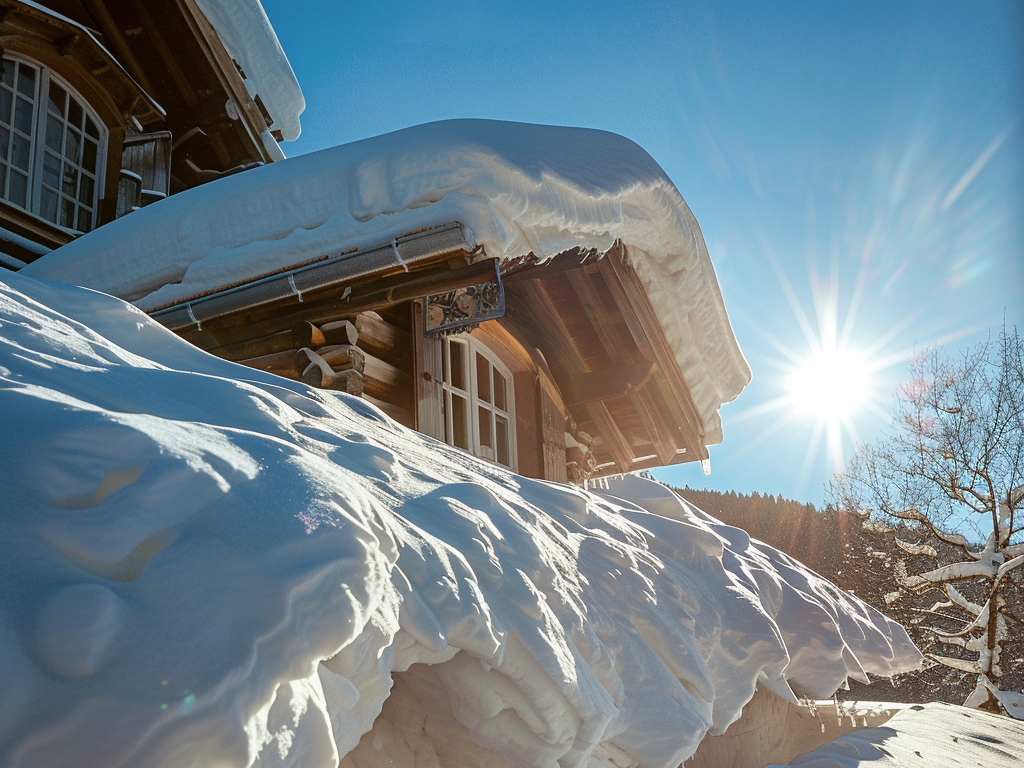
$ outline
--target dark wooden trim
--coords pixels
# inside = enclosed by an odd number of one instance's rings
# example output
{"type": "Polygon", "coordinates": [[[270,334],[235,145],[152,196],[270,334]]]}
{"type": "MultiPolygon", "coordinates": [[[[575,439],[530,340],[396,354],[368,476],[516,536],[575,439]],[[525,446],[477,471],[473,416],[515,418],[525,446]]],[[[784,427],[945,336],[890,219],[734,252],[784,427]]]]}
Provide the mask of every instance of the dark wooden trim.
{"type": "Polygon", "coordinates": [[[458,270],[452,270],[446,267],[425,269],[407,273],[401,271],[386,277],[369,278],[347,285],[333,285],[328,288],[304,293],[301,302],[295,297],[209,320],[203,321],[201,330],[193,327],[176,329],[177,333],[199,347],[210,350],[272,333],[283,327],[289,328],[307,320],[318,324],[348,318],[364,311],[382,309],[425,296],[478,284],[494,272],[493,260],[484,260],[458,270]]]}
{"type": "Polygon", "coordinates": [[[642,387],[650,377],[653,365],[651,361],[639,363],[631,363],[611,368],[579,374],[567,378],[560,384],[565,406],[571,406],[596,402],[627,395],[631,389],[642,387]]]}
{"type": "Polygon", "coordinates": [[[674,405],[680,418],[680,423],[688,449],[703,458],[707,457],[703,422],[677,362],[674,352],[665,336],[659,320],[635,271],[624,263],[625,252],[620,250],[599,261],[599,268],[611,290],[632,334],[642,348],[650,349],[673,394],[669,403],[674,405]]]}

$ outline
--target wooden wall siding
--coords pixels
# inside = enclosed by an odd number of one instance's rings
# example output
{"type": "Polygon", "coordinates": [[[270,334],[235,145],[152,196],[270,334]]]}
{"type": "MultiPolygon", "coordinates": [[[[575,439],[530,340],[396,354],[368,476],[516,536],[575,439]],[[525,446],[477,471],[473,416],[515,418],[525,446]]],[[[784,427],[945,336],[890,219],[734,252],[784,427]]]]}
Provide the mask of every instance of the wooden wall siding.
{"type": "Polygon", "coordinates": [[[413,323],[412,302],[375,312],[365,312],[356,317],[355,324],[359,334],[358,346],[367,352],[364,384],[367,397],[400,423],[410,428],[416,428],[416,392],[414,380],[414,352],[412,343],[413,323]]]}
{"type": "Polygon", "coordinates": [[[171,147],[172,137],[170,131],[161,131],[126,136],[123,143],[121,167],[140,176],[142,181],[141,202],[144,205],[166,197],[170,194],[171,147]]]}
{"type": "Polygon", "coordinates": [[[235,359],[242,364],[319,387],[335,389],[361,395],[403,425],[416,429],[411,342],[412,317],[407,307],[383,315],[373,312],[361,313],[346,323],[300,326],[287,333],[282,333],[238,347],[235,351],[235,359]],[[286,348],[251,357],[243,357],[246,351],[272,349],[285,344],[286,348]],[[358,355],[353,353],[350,341],[354,341],[358,355]],[[319,370],[310,363],[323,362],[319,370]]]}
{"type": "MultiPolygon", "coordinates": [[[[373,274],[352,281],[303,292],[301,301],[294,295],[249,309],[236,311],[203,321],[201,329],[195,325],[172,328],[181,336],[203,349],[219,355],[219,350],[280,332],[282,327],[289,328],[306,321],[318,324],[355,316],[364,311],[379,311],[398,305],[408,306],[411,301],[425,295],[477,284],[493,272],[494,267],[490,259],[453,270],[445,261],[451,259],[453,254],[443,252],[431,266],[405,273],[398,264],[390,272],[373,274]],[[341,299],[343,287],[350,288],[345,299],[341,299]]],[[[464,256],[457,256],[454,261],[465,265],[464,256]]]]}
{"type": "Polygon", "coordinates": [[[568,482],[567,472],[565,432],[565,411],[558,397],[555,383],[549,380],[546,373],[540,370],[537,404],[537,419],[540,426],[540,448],[543,478],[555,482],[568,482]]]}

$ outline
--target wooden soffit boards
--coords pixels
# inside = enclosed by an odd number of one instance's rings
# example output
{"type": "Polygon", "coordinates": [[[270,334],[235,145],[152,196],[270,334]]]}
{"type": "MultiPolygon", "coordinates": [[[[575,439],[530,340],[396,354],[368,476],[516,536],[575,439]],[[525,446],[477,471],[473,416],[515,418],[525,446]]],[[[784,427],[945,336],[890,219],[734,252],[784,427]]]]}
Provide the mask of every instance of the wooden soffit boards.
{"type": "Polygon", "coordinates": [[[533,265],[506,278],[510,318],[547,358],[568,408],[581,429],[595,437],[594,451],[599,463],[598,474],[608,474],[707,458],[703,429],[674,356],[658,320],[633,270],[624,263],[622,249],[617,247],[601,257],[575,252],[546,264],[533,265]]]}
{"type": "Polygon", "coordinates": [[[164,119],[166,113],[150,93],[123,65],[87,27],[35,3],[29,4],[12,0],[0,0],[0,45],[9,51],[22,53],[49,67],[70,82],[109,125],[112,121],[121,126],[133,117],[144,125],[164,119]]]}

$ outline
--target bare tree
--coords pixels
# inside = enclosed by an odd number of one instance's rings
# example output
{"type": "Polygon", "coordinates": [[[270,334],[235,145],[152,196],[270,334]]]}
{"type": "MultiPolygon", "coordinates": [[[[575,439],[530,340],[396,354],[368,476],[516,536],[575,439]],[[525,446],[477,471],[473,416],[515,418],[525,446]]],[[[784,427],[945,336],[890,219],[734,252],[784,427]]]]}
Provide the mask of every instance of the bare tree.
{"type": "Polygon", "coordinates": [[[930,349],[911,360],[911,380],[897,390],[892,432],[873,445],[860,446],[845,473],[838,474],[830,488],[831,500],[840,508],[861,513],[875,530],[887,528],[905,557],[895,564],[897,588],[885,602],[907,601],[931,661],[973,676],[976,684],[965,704],[1024,717],[1024,695],[1003,688],[1005,675],[1024,662],[1017,654],[1005,654],[1012,624],[1020,635],[1024,613],[1020,578],[1024,563],[1024,370],[1020,335],[1004,327],[998,337],[951,359],[939,349],[930,349]]]}

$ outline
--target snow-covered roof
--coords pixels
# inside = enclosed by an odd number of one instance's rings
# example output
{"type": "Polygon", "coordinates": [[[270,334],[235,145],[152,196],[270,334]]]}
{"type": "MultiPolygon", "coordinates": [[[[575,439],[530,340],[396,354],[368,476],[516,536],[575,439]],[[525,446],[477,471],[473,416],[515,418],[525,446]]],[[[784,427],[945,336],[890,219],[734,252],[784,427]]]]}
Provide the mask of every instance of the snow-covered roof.
{"type": "Polygon", "coordinates": [[[431,123],[276,163],[184,192],[104,226],[31,264],[26,274],[88,286],[125,298],[147,311],[352,247],[376,245],[408,232],[456,221],[462,223],[470,245],[483,245],[487,255],[509,261],[532,253],[543,259],[575,247],[606,251],[621,239],[656,312],[704,422],[707,445],[721,442],[720,405],[735,398],[751,376],[734,336],[709,255],[696,221],[672,181],[646,152],[630,140],[605,131],[480,120],[457,120],[431,123]]]}
{"type": "Polygon", "coordinates": [[[228,52],[244,71],[246,89],[253,98],[258,94],[273,119],[272,130],[280,130],[285,140],[296,140],[301,131],[299,117],[305,107],[303,94],[289,62],[259,0],[194,0],[199,8],[213,26],[228,52]]]}
{"type": "Polygon", "coordinates": [[[335,767],[373,725],[369,751],[402,750],[455,766],[564,764],[675,766],[692,753],[706,732],[726,729],[760,684],[783,696],[830,694],[847,676],[886,675],[916,667],[921,658],[902,628],[793,560],[700,512],[653,483],[634,477],[608,489],[639,504],[516,475],[397,425],[361,399],[314,389],[204,354],[116,298],[19,274],[0,275],[0,470],[5,501],[0,507],[0,659],[5,691],[0,706],[0,765],[335,767]]]}

